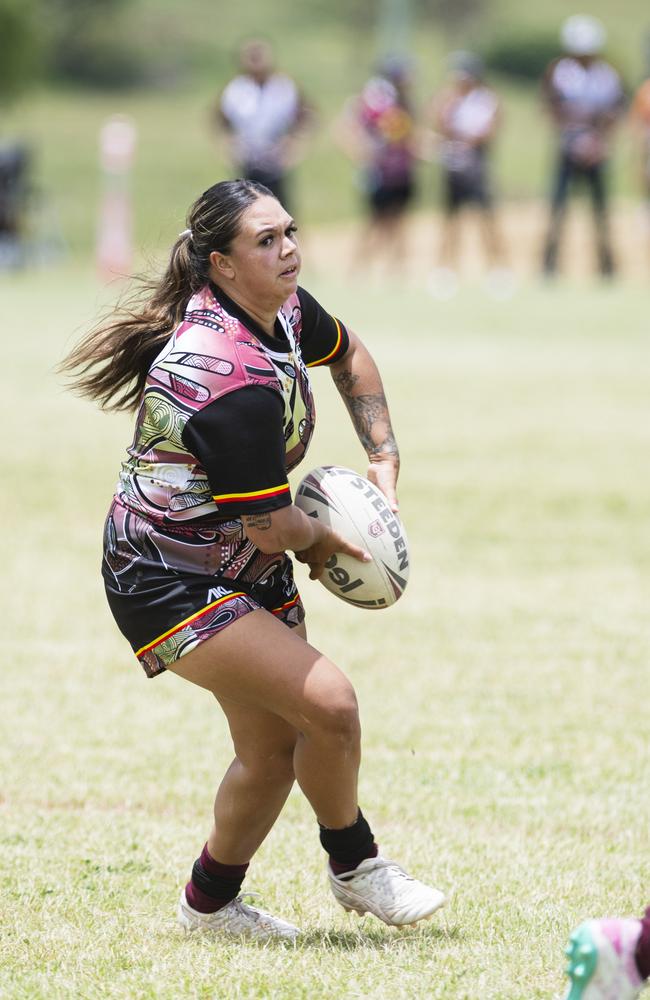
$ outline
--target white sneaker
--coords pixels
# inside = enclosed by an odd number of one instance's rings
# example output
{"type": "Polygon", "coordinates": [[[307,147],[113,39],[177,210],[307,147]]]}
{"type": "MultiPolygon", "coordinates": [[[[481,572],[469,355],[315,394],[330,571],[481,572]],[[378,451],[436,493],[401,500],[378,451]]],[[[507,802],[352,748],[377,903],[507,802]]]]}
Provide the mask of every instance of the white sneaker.
{"type": "Polygon", "coordinates": [[[335,876],[328,862],[327,867],[331,889],[337,901],[348,911],[355,911],[361,915],[370,912],[387,924],[395,926],[412,925],[424,918],[428,918],[447,901],[441,891],[427,886],[410,876],[395,863],[379,856],[363,860],[353,871],[335,876]]]}
{"type": "Polygon", "coordinates": [[[183,889],[178,906],[177,915],[179,923],[189,932],[200,930],[214,932],[231,936],[261,941],[276,939],[294,940],[300,933],[298,928],[283,920],[242,902],[241,896],[236,898],[214,913],[203,913],[195,910],[187,902],[185,891],[183,889]]]}
{"type": "Polygon", "coordinates": [[[642,925],[638,919],[601,919],[586,921],[572,932],[566,952],[569,962],[566,972],[572,982],[564,1000],[636,1000],[644,986],[635,961],[635,951],[642,925]]]}

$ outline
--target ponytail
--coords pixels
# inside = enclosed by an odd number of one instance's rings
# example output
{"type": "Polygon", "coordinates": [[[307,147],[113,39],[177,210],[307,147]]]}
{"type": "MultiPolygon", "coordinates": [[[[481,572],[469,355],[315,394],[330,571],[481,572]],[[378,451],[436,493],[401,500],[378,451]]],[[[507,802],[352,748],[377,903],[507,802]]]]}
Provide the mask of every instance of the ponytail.
{"type": "Polygon", "coordinates": [[[188,237],[182,234],[174,244],[167,269],[157,284],[141,279],[140,284],[150,294],[143,304],[140,290],[120,303],[110,317],[103,320],[68,354],[58,367],[59,371],[73,377],[74,390],[77,394],[96,400],[104,410],[131,410],[137,406],[152,362],[182,318],[197,283],[192,277],[192,264],[188,237]]]}
{"type": "Polygon", "coordinates": [[[182,320],[191,297],[209,281],[209,256],[212,251],[228,252],[245,209],[260,196],[272,194],[263,185],[243,180],[217,183],[199,198],[190,211],[188,218],[189,228],[180,234],[173,246],[166,271],[157,283],[144,280],[139,283],[148,294],[144,301],[139,293],[121,302],[111,315],[100,321],[64,359],[57,370],[70,377],[75,393],[95,400],[101,408],[109,411],[132,410],[138,406],[152,362],[182,320]]]}

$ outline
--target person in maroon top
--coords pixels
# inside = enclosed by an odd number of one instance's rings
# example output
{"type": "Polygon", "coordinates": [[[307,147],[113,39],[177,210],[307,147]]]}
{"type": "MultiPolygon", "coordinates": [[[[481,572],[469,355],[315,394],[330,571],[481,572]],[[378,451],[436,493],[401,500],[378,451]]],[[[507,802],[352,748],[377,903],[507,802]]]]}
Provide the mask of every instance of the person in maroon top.
{"type": "Polygon", "coordinates": [[[356,695],[347,677],[308,641],[288,550],[318,578],[331,555],[342,551],[364,561],[369,555],[293,505],[287,474],[303,457],[314,429],[314,411],[308,368],[327,364],[369,460],[368,475],[397,511],[398,453],[378,369],[361,340],[298,285],[300,258],[294,221],[265,186],[239,179],[213,185],[190,208],[186,229],[176,241],[167,270],[147,301],[113,317],[91,332],[62,364],[75,377],[78,390],[108,407],[137,409],[136,428],[105,525],[103,574],[108,600],[116,621],[149,677],[170,672],[212,693],[226,714],[236,754],[217,791],[212,828],[178,904],[178,919],[185,928],[260,939],[297,937],[298,927],[242,902],[238,892],[251,859],[277,819],[296,780],[318,819],[331,890],[344,909],[373,913],[389,925],[411,924],[429,916],[445,902],[443,894],[406,874],[399,866],[381,855],[356,797],[361,738],[356,695]]]}
{"type": "Polygon", "coordinates": [[[365,83],[360,93],[349,99],[334,125],[333,138],[358,169],[358,181],[364,196],[366,217],[354,252],[353,267],[367,267],[375,260],[383,260],[393,274],[398,268],[404,270],[409,250],[406,227],[407,214],[416,192],[417,149],[415,115],[412,94],[412,69],[407,59],[393,54],[382,59],[375,74],[365,83]]]}

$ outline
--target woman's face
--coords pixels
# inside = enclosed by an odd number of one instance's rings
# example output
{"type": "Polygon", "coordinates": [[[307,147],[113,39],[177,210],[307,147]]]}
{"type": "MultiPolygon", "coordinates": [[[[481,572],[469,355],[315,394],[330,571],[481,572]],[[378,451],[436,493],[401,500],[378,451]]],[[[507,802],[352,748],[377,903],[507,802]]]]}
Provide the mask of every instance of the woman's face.
{"type": "Polygon", "coordinates": [[[278,308],[296,290],[301,261],[296,238],[296,227],[292,219],[277,200],[271,196],[261,196],[250,205],[241,217],[239,232],[233,240],[228,254],[211,253],[211,275],[227,292],[229,287],[244,296],[247,300],[278,308]]]}

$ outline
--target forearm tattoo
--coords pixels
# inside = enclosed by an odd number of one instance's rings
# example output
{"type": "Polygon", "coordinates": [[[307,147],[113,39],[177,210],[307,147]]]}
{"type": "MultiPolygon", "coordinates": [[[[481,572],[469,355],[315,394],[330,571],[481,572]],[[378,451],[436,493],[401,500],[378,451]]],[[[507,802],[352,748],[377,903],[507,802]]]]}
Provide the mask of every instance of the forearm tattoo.
{"type": "Polygon", "coordinates": [[[334,377],[334,381],[346,405],[361,443],[370,457],[381,455],[398,455],[398,450],[391,426],[386,399],[383,393],[353,395],[352,390],[360,377],[348,371],[344,371],[334,377]],[[378,434],[372,432],[376,424],[380,424],[383,428],[378,434]],[[381,436],[381,441],[375,440],[381,436]]]}
{"type": "Polygon", "coordinates": [[[260,531],[265,531],[271,529],[272,519],[270,513],[260,513],[262,514],[244,516],[242,519],[245,530],[252,529],[260,531]]]}

